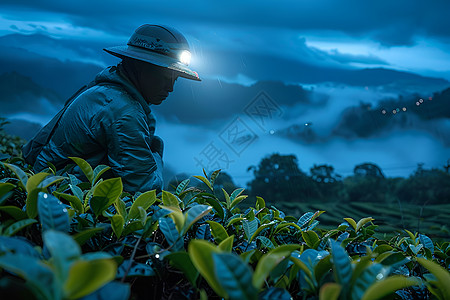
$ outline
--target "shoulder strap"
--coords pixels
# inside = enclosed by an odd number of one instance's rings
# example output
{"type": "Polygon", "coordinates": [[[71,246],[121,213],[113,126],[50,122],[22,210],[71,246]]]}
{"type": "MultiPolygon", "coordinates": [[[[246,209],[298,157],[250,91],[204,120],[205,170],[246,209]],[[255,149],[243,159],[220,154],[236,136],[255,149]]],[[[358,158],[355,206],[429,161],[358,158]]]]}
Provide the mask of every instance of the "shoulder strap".
{"type": "Polygon", "coordinates": [[[67,100],[64,106],[52,120],[47,124],[27,143],[23,146],[22,151],[23,156],[25,160],[28,164],[33,165],[42,149],[49,141],[55,130],[61,118],[64,114],[67,109],[77,97],[91,86],[91,84],[82,87],[67,100]]]}

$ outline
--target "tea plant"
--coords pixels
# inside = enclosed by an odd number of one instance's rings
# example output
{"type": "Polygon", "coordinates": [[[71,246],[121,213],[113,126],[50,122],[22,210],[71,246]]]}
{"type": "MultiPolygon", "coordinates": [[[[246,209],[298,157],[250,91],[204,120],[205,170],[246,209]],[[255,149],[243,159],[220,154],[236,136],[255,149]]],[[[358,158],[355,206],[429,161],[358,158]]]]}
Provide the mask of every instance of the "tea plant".
{"type": "Polygon", "coordinates": [[[370,216],[357,221],[345,216],[336,228],[329,230],[321,229],[319,220],[324,211],[305,212],[300,218],[290,216],[273,206],[267,207],[264,199],[258,196],[253,206],[243,207],[242,203],[247,197],[241,187],[231,193],[215,190],[214,181],[221,175],[218,171],[182,181],[173,191],[149,191],[132,195],[123,190],[121,178],[103,179],[108,166],[92,167],[81,158],[71,158],[84,174],[84,180],[69,173],[58,172],[50,165],[48,170],[35,174],[17,161],[10,160],[1,164],[0,193],[0,292],[10,298],[26,297],[37,299],[187,299],[371,299],[450,299],[450,242],[436,243],[424,234],[406,231],[389,240],[383,240],[376,237],[377,226],[370,216]],[[190,185],[192,179],[203,183],[205,190],[190,185]]]}

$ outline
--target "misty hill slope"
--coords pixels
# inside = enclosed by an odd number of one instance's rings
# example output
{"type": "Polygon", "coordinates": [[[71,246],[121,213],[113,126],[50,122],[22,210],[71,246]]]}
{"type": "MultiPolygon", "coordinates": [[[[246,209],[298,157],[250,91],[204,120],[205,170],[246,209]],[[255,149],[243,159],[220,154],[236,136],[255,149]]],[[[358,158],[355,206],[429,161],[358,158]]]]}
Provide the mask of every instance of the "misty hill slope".
{"type": "Polygon", "coordinates": [[[0,45],[0,74],[7,72],[17,72],[32,79],[36,83],[48,89],[52,89],[60,95],[64,99],[69,97],[82,86],[90,81],[102,69],[95,65],[86,63],[67,61],[63,62],[54,58],[47,57],[33,53],[24,49],[5,46],[0,45]]]}
{"type": "Polygon", "coordinates": [[[36,83],[30,78],[13,71],[13,72],[0,74],[0,111],[2,116],[25,112],[42,115],[45,115],[61,106],[63,102],[60,96],[50,89],[43,87],[36,83]]]}

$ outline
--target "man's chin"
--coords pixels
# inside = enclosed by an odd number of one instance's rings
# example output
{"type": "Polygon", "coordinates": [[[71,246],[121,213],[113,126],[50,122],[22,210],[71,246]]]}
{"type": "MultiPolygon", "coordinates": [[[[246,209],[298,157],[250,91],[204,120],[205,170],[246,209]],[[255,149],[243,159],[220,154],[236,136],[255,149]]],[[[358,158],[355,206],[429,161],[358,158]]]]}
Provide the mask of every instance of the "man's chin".
{"type": "Polygon", "coordinates": [[[154,105],[159,105],[168,97],[156,97],[152,99],[149,102],[154,105]]]}

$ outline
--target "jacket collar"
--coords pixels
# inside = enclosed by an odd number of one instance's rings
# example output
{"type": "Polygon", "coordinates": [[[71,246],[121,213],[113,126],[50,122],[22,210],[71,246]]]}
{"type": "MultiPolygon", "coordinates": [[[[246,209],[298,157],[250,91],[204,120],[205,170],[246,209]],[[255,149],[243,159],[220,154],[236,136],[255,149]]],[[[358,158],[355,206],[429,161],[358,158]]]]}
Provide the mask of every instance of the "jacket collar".
{"type": "Polygon", "coordinates": [[[116,66],[112,66],[105,69],[97,75],[94,80],[94,84],[105,83],[109,83],[116,84],[122,86],[129,95],[134,99],[140,103],[144,110],[148,116],[151,112],[149,105],[138,91],[130,81],[126,77],[121,74],[119,70],[116,66]]]}

